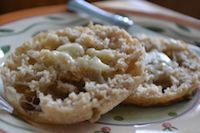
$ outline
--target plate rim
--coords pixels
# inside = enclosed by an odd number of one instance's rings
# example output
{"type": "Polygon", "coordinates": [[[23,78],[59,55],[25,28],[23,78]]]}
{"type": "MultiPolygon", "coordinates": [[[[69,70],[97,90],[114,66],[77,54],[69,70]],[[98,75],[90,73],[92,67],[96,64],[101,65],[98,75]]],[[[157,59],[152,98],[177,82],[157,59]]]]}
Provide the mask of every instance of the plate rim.
{"type": "MultiPolygon", "coordinates": [[[[128,14],[134,16],[141,16],[160,19],[170,22],[181,24],[195,29],[200,30],[200,21],[197,19],[186,15],[182,17],[174,15],[171,15],[159,13],[150,13],[143,10],[129,10],[124,8],[124,9],[119,8],[105,7],[100,4],[104,2],[95,2],[94,4],[99,7],[105,10],[115,13],[128,14]]],[[[24,19],[30,17],[48,15],[46,14],[59,13],[68,12],[67,5],[65,4],[60,4],[58,5],[54,5],[38,7],[28,8],[30,9],[25,9],[8,13],[1,15],[0,16],[0,26],[19,20],[24,19]]],[[[126,1],[127,3],[129,2],[127,1],[126,1]]],[[[122,2],[121,0],[120,2],[122,2]]]]}

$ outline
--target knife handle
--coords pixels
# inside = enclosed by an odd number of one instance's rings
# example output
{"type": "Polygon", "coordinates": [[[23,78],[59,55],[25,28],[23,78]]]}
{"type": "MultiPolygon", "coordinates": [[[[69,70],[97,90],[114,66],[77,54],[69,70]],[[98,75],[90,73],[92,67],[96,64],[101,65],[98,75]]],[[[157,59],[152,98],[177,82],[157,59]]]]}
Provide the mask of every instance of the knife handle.
{"type": "Polygon", "coordinates": [[[70,0],[67,5],[69,10],[75,11],[81,13],[85,13],[91,16],[92,17],[100,19],[105,21],[109,23],[117,25],[126,29],[127,28],[130,26],[131,26],[135,23],[132,20],[127,17],[125,17],[115,14],[107,12],[87,2],[83,0],[70,0]]]}

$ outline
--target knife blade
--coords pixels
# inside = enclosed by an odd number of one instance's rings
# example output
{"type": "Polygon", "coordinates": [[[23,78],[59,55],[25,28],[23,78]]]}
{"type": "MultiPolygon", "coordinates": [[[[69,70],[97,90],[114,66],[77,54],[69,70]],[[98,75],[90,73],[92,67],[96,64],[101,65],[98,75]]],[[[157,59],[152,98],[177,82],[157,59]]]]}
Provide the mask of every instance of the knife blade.
{"type": "Polygon", "coordinates": [[[123,28],[131,34],[131,35],[144,34],[153,36],[154,35],[159,36],[163,36],[161,35],[146,29],[136,23],[132,20],[127,17],[122,16],[112,13],[105,11],[83,0],[70,0],[67,4],[68,9],[72,11],[74,11],[80,13],[84,13],[90,16],[91,17],[98,19],[102,21],[102,20],[110,24],[119,26],[119,27],[123,28]]]}

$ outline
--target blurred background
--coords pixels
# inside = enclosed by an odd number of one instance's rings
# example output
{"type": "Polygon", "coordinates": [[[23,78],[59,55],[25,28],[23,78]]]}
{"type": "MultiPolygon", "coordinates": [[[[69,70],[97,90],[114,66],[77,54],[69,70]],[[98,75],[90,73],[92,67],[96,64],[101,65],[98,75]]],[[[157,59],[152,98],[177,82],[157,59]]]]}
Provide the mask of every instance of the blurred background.
{"type": "MultiPolygon", "coordinates": [[[[0,0],[0,14],[2,14],[14,11],[30,8],[44,6],[51,5],[64,4],[69,0],[0,0]]],[[[187,15],[200,19],[200,0],[146,0],[151,2],[165,7],[168,8],[169,8],[187,15]]],[[[90,2],[102,1],[103,0],[86,0],[90,2]]]]}

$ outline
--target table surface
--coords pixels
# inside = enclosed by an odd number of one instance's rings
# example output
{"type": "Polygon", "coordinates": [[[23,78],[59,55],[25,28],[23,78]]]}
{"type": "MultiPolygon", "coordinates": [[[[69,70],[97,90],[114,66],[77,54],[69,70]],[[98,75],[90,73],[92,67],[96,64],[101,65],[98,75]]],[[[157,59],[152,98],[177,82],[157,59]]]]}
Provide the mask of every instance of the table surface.
{"type": "MultiPolygon", "coordinates": [[[[2,14],[14,11],[31,8],[40,6],[44,6],[60,4],[64,4],[69,0],[36,0],[38,1],[32,0],[0,0],[0,14],[2,14]],[[18,4],[19,2],[20,4],[20,5],[18,4]]],[[[177,11],[187,15],[195,17],[199,19],[200,19],[200,7],[199,9],[200,1],[198,0],[146,0],[163,6],[177,11]]],[[[91,2],[100,1],[104,1],[102,0],[88,0],[87,1],[91,2]]]]}
{"type": "MultiPolygon", "coordinates": [[[[181,24],[192,27],[193,28],[200,29],[200,21],[197,19],[184,15],[179,13],[160,6],[154,4],[146,1],[120,0],[116,0],[118,1],[107,1],[95,2],[94,4],[106,10],[117,13],[129,14],[138,15],[148,16],[150,17],[157,18],[168,21],[172,21],[176,23],[181,24]]],[[[0,25],[1,25],[14,21],[28,17],[41,15],[54,13],[59,12],[63,12],[67,11],[67,7],[64,5],[57,5],[55,6],[50,6],[35,8],[19,11],[6,14],[0,16],[0,25]]]]}
{"type": "MultiPolygon", "coordinates": [[[[34,22],[40,22],[39,19],[44,17],[37,17],[23,20],[21,21],[15,22],[14,21],[23,19],[29,17],[50,14],[47,16],[55,16],[50,13],[66,12],[67,8],[63,5],[56,6],[44,7],[32,9],[11,13],[0,16],[0,25],[8,24],[2,27],[7,27],[12,30],[13,28],[14,33],[20,32],[22,33],[18,34],[13,35],[15,36],[0,37],[1,41],[2,42],[0,46],[10,46],[11,51],[17,46],[18,42],[22,42],[26,38],[30,38],[38,32],[43,30],[44,25],[39,25],[27,32],[21,32],[27,29],[28,25],[34,24],[34,22]],[[30,23],[25,26],[26,20],[28,20],[30,23]],[[10,22],[14,22],[14,23],[6,24],[10,22]]],[[[137,17],[136,15],[145,15],[151,17],[160,18],[159,20],[173,21],[177,23],[184,24],[184,23],[192,27],[197,28],[199,27],[199,21],[195,19],[161,7],[155,5],[144,1],[127,1],[123,0],[126,2],[118,1],[94,3],[98,6],[110,11],[118,13],[131,14],[137,17]]],[[[170,121],[167,121],[167,123],[149,124],[140,127],[130,126],[131,127],[126,126],[120,127],[116,126],[112,126],[112,133],[113,132],[131,132],[129,133],[136,132],[160,132],[164,129],[163,124],[168,124],[168,126],[171,122],[173,126],[177,127],[178,131],[176,130],[173,132],[187,132],[191,131],[195,132],[195,131],[199,130],[199,118],[200,114],[199,109],[199,105],[196,105],[194,109],[189,113],[187,115],[183,115],[183,117],[179,117],[178,119],[174,119],[170,121]],[[147,130],[151,128],[153,130],[147,130]]],[[[102,125],[95,125],[95,129],[84,125],[78,125],[79,126],[78,130],[83,130],[87,128],[85,131],[89,130],[98,131],[100,130],[102,125]]],[[[66,131],[70,132],[68,128],[66,129],[62,129],[51,127],[53,128],[46,127],[45,130],[58,132],[62,130],[62,132],[66,132],[66,131]]],[[[12,123],[16,119],[8,119],[13,117],[7,117],[11,115],[2,114],[1,116],[12,123]]],[[[11,132],[17,132],[15,127],[13,128],[6,128],[5,126],[6,132],[7,130],[14,130],[11,132]]],[[[182,31],[191,37],[193,32],[182,31]]],[[[49,22],[56,21],[45,18],[44,21],[49,22]]],[[[72,130],[77,129],[77,125],[76,126],[68,127],[72,130]]],[[[138,111],[138,112],[142,112],[140,116],[149,113],[144,113],[142,111],[138,111]]],[[[195,32],[195,35],[200,35],[199,32],[195,32]]],[[[175,110],[180,109],[179,107],[175,106],[175,110]]],[[[58,20],[58,25],[63,22],[58,20]]],[[[196,104],[196,102],[200,103],[200,101],[193,100],[196,104]]],[[[148,116],[152,116],[151,111],[147,111],[151,114],[148,116]]],[[[170,112],[166,112],[164,115],[165,116],[170,112]]],[[[176,111],[175,114],[181,114],[176,111]]],[[[159,112],[164,112],[164,111],[159,110],[159,112]]],[[[180,106],[185,108],[187,106],[180,106]]],[[[158,114],[159,118],[162,116],[158,114]]],[[[53,25],[49,25],[50,28],[53,25]]],[[[50,29],[47,26],[46,29],[50,29]]],[[[167,108],[166,111],[170,111],[167,108]]],[[[28,128],[26,124],[25,128],[28,128]]],[[[4,128],[2,125],[0,128],[4,128]]],[[[133,112],[133,114],[137,113],[136,109],[136,113],[133,112]]],[[[65,18],[64,22],[65,24],[65,18]]],[[[62,14],[65,15],[67,14],[62,14]]],[[[128,114],[130,113],[125,113],[128,114]]],[[[158,113],[153,113],[156,114],[158,113]]],[[[9,124],[4,124],[7,125],[9,124]]],[[[1,29],[1,25],[0,28],[1,29]]],[[[170,117],[171,120],[171,116],[170,117]]]]}

